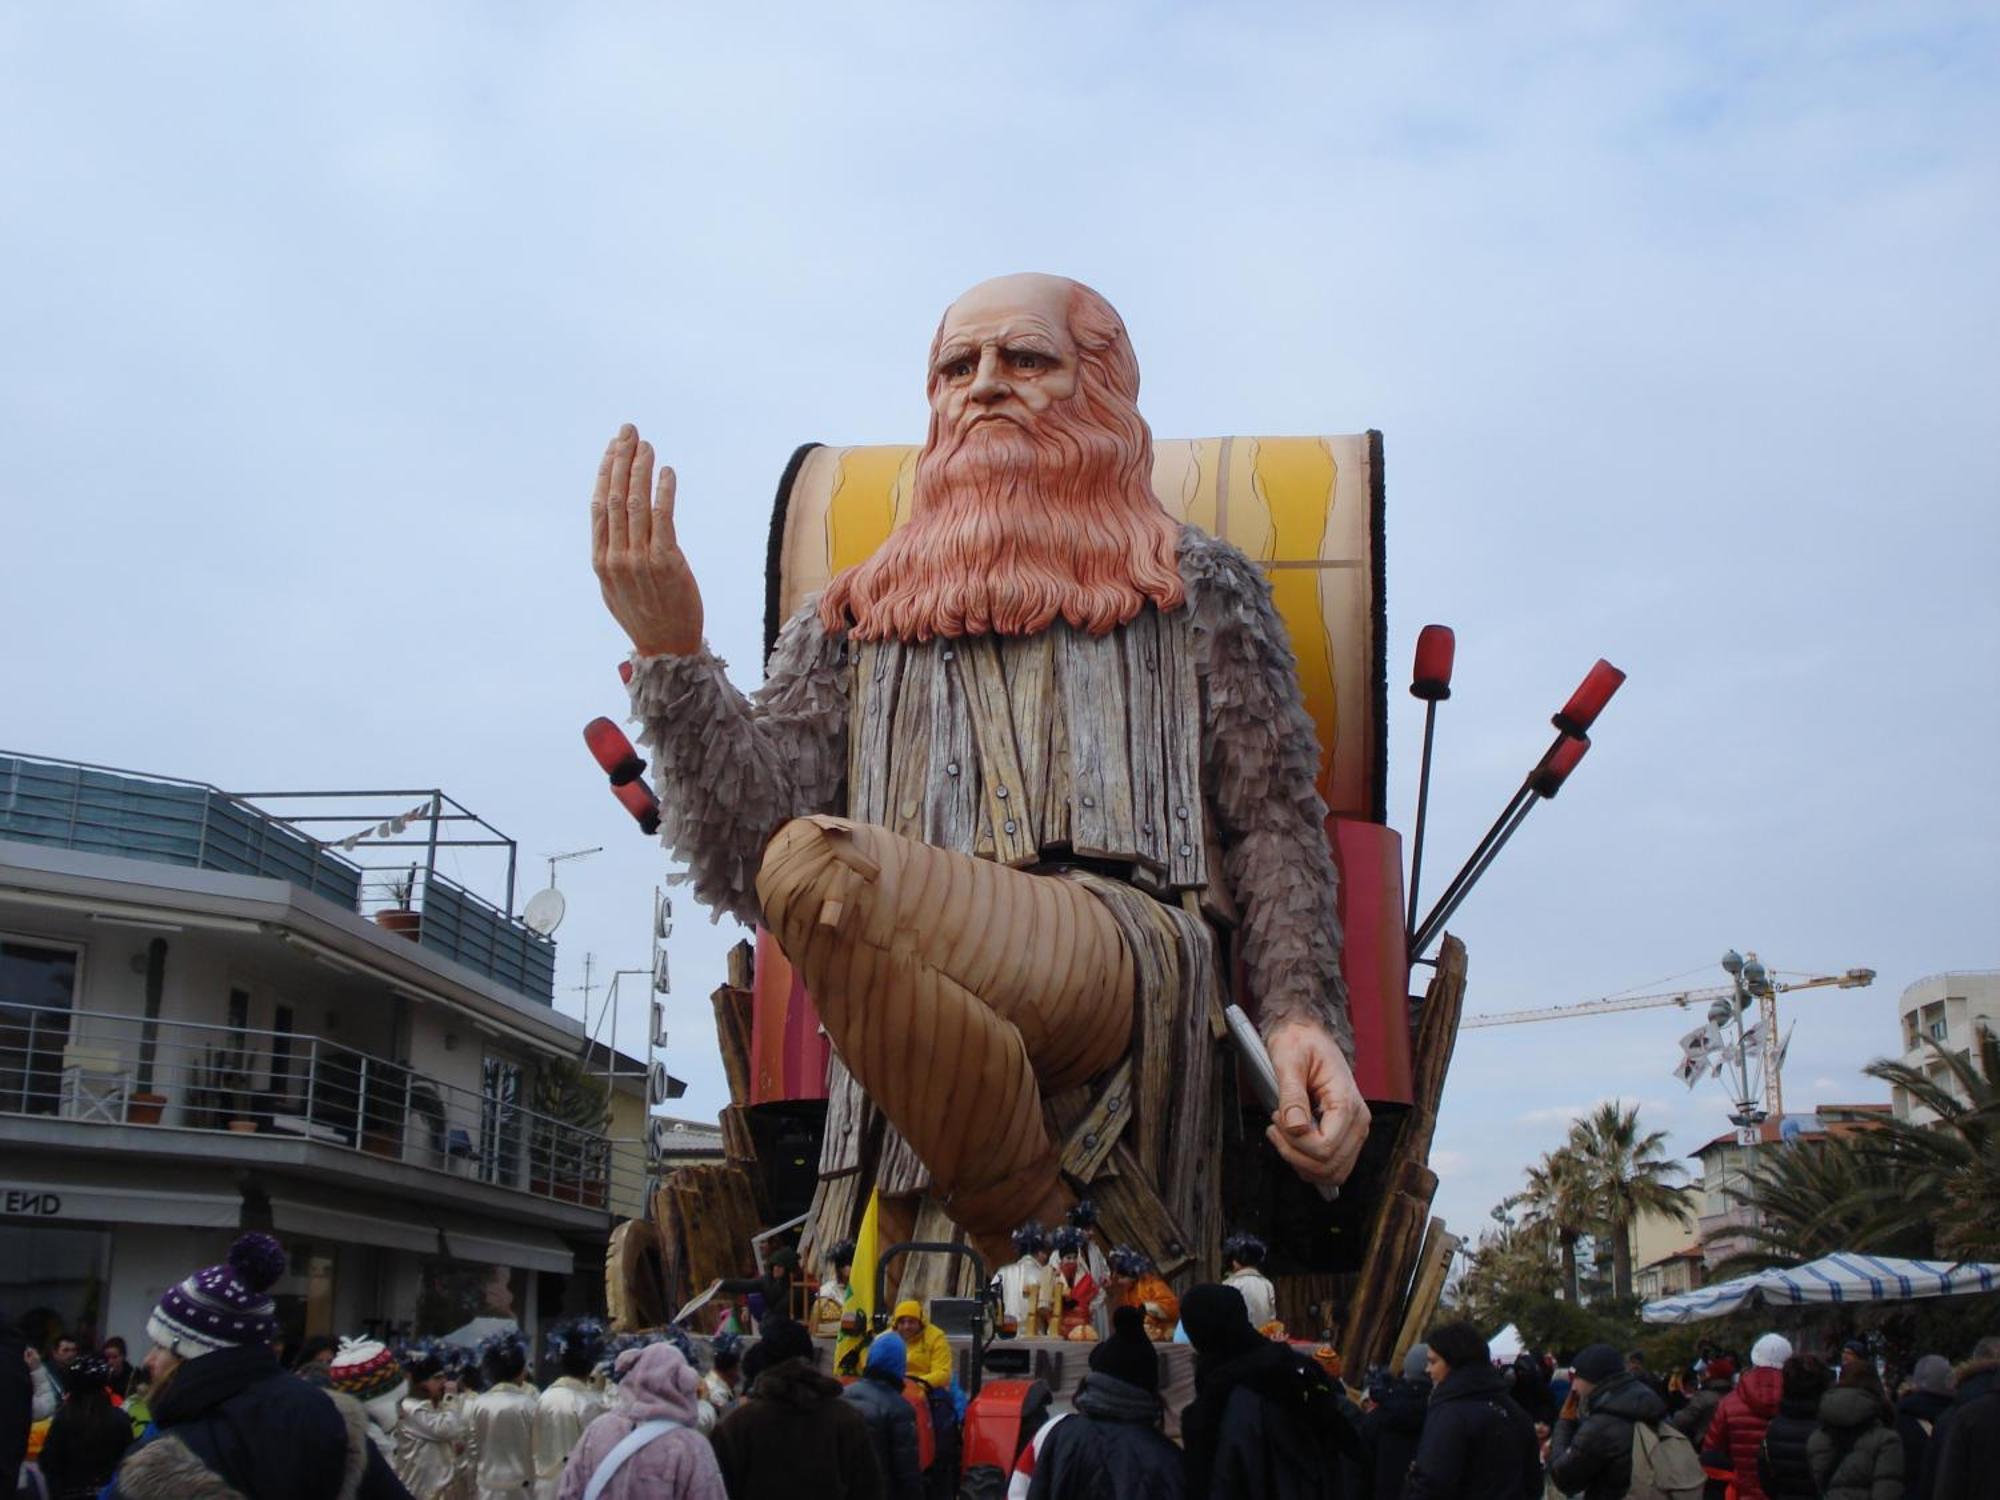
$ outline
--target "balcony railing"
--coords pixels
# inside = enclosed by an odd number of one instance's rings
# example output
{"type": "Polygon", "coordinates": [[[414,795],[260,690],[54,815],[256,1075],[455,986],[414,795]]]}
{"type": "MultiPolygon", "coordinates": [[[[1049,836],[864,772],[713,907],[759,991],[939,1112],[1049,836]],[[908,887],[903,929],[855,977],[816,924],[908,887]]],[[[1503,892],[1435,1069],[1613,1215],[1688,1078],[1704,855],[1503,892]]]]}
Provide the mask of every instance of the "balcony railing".
{"type": "Polygon", "coordinates": [[[553,1201],[631,1213],[644,1197],[648,1172],[642,1143],[618,1140],[528,1108],[522,1074],[501,1093],[482,1093],[442,1082],[397,1063],[311,1035],[12,1004],[0,1006],[0,1114],[305,1140],[553,1201]]]}

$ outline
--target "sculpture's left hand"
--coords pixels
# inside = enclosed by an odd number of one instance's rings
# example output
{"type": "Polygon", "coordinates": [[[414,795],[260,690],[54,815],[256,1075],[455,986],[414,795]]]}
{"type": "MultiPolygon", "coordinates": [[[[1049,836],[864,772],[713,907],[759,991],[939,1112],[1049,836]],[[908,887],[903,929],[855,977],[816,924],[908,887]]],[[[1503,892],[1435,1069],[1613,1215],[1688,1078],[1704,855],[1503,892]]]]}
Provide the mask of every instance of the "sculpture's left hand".
{"type": "Polygon", "coordinates": [[[1276,1026],[1267,1040],[1279,1089],[1279,1104],[1266,1138],[1301,1178],[1316,1185],[1339,1185],[1351,1174],[1365,1142],[1371,1116],[1343,1052],[1328,1029],[1309,1021],[1291,1021],[1276,1026]]]}

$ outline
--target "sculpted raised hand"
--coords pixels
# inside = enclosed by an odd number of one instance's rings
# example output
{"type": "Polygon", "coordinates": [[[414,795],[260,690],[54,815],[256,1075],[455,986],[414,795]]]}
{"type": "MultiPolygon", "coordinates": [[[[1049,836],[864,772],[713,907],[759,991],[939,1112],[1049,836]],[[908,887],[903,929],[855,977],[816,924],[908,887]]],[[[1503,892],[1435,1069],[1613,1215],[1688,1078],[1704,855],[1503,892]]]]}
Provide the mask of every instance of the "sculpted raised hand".
{"type": "Polygon", "coordinates": [[[700,649],[703,631],[703,605],[691,568],[677,542],[674,521],[676,478],[671,467],[662,466],[654,489],[654,449],[626,423],[608,444],[597,476],[591,504],[593,566],[607,607],[642,656],[687,655],[700,649]]]}

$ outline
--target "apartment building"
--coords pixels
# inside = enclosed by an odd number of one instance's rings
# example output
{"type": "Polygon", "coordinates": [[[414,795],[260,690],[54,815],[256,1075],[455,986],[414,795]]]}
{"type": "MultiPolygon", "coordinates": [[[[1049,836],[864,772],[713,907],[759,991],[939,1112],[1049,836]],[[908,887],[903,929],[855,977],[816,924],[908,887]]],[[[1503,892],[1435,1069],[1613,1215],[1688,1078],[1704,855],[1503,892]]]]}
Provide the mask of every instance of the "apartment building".
{"type": "MultiPolygon", "coordinates": [[[[615,1219],[640,1213],[663,1151],[683,1160],[721,1156],[720,1137],[652,1122],[651,1107],[680,1092],[661,1066],[588,1044],[580,1022],[553,1009],[554,945],[514,914],[512,843],[440,792],[426,793],[410,822],[429,853],[385,894],[335,835],[354,825],[351,813],[295,822],[209,785],[22,756],[0,755],[0,1306],[7,1317],[42,1310],[69,1328],[141,1342],[146,1313],[167,1285],[220,1255],[243,1228],[269,1228],[287,1245],[291,1266],[276,1290],[287,1333],[448,1333],[480,1318],[511,1317],[532,1335],[547,1318],[593,1309],[601,1298],[603,1249],[615,1219]],[[505,894],[490,900],[436,869],[462,818],[508,859],[505,894]]],[[[400,850],[400,818],[378,830],[400,850]]]]}
{"type": "MultiPolygon", "coordinates": [[[[1921,979],[1904,989],[1899,1002],[1900,1061],[1956,1093],[1950,1071],[1935,1047],[1969,1053],[1977,1070],[1981,1054],[1977,1035],[1983,1029],[2000,1035],[2000,970],[1946,972],[1921,979]]],[[[1892,1090],[1892,1107],[1898,1119],[1926,1125],[1937,1117],[1898,1086],[1892,1090]]]]}

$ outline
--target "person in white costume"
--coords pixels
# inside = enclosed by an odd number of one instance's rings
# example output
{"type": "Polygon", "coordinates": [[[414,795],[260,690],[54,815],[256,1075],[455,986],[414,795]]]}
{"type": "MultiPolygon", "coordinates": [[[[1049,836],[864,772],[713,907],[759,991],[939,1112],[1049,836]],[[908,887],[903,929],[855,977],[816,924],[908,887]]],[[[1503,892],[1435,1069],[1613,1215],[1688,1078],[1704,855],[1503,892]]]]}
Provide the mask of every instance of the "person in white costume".
{"type": "Polygon", "coordinates": [[[467,1403],[471,1426],[471,1450],[475,1500],[533,1500],[536,1475],[534,1439],[538,1398],[534,1387],[526,1381],[527,1348],[518,1330],[495,1335],[482,1346],[481,1364],[489,1385],[467,1403]]]}
{"type": "Polygon", "coordinates": [[[398,1478],[415,1500],[469,1500],[471,1486],[467,1448],[470,1432],[461,1397],[447,1393],[446,1369],[441,1355],[428,1347],[405,1351],[404,1366],[410,1393],[402,1400],[392,1463],[398,1478]]]}
{"type": "Polygon", "coordinates": [[[591,1422],[608,1408],[608,1401],[590,1377],[604,1349],[604,1327],[594,1319],[584,1319],[556,1328],[548,1339],[548,1350],[561,1373],[538,1397],[534,1426],[535,1500],[557,1500],[567,1460],[591,1422]]]}

